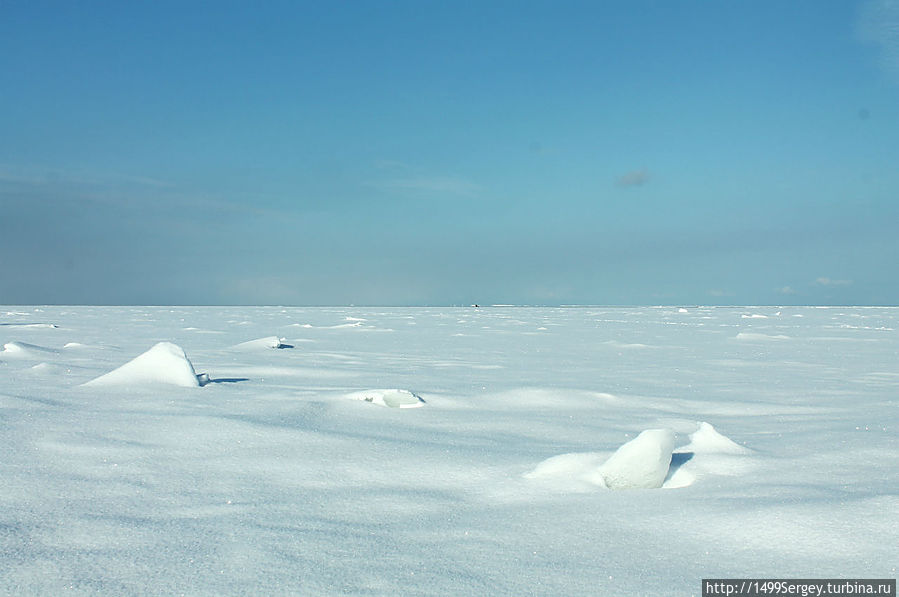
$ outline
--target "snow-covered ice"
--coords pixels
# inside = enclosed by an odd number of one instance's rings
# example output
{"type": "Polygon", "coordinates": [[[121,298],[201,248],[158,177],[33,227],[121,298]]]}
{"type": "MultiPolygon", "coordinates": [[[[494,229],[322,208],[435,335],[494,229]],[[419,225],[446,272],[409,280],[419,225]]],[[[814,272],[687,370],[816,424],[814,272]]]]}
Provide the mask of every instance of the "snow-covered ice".
{"type": "Polygon", "coordinates": [[[0,311],[0,595],[699,595],[701,577],[895,578],[899,537],[899,365],[899,309],[761,307],[549,308],[15,307],[0,311]],[[651,487],[614,491],[621,478],[651,487]]]}

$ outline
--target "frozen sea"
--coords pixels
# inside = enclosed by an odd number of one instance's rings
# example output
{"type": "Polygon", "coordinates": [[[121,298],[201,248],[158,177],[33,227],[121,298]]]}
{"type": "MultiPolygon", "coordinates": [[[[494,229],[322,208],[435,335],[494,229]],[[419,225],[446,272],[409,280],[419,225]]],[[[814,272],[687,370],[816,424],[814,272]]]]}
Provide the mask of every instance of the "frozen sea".
{"type": "MultiPolygon", "coordinates": [[[[699,595],[701,578],[896,578],[899,562],[899,309],[844,307],[534,308],[14,307],[0,309],[0,595],[699,595]],[[609,489],[613,453],[625,474],[647,451],[615,451],[647,429],[662,455],[661,488],[609,489]]],[[[649,465],[648,477],[659,472],[657,454],[649,465]]]]}

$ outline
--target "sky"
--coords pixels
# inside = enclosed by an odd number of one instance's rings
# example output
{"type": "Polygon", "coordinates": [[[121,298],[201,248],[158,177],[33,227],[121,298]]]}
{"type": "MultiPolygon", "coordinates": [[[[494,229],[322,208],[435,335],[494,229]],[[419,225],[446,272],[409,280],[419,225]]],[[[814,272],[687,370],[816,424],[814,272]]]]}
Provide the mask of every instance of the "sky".
{"type": "Polygon", "coordinates": [[[536,1],[154,2],[0,0],[0,304],[262,304],[269,305],[666,304],[899,304],[899,0],[841,1],[536,1]]]}

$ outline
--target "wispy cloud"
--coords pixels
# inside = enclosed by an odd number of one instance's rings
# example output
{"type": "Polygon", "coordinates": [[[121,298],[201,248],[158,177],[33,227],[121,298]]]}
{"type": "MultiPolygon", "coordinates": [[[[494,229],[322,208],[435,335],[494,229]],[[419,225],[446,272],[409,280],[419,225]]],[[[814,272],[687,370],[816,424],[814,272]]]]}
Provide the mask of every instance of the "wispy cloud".
{"type": "Polygon", "coordinates": [[[869,0],[862,7],[857,27],[857,31],[861,40],[879,46],[881,53],[881,61],[884,69],[890,76],[899,82],[899,0],[869,0]]]}
{"type": "Polygon", "coordinates": [[[389,179],[371,182],[370,185],[380,189],[405,191],[432,194],[447,194],[471,197],[480,193],[483,187],[466,179],[454,177],[441,177],[417,177],[389,179]]]}
{"type": "Polygon", "coordinates": [[[232,201],[206,193],[196,192],[187,193],[171,182],[148,176],[137,176],[112,172],[67,170],[28,165],[0,164],[0,196],[9,201],[16,200],[20,202],[49,205],[59,205],[67,203],[86,203],[99,206],[166,212],[175,209],[191,208],[217,214],[238,212],[245,213],[264,213],[264,209],[247,202],[232,201]]]}
{"type": "Polygon", "coordinates": [[[640,169],[623,174],[617,178],[616,183],[618,186],[625,187],[639,186],[644,184],[649,181],[650,177],[648,171],[644,169],[640,169]]]}
{"type": "Polygon", "coordinates": [[[118,173],[83,172],[20,165],[0,164],[0,182],[33,186],[50,185],[75,185],[87,187],[118,185],[125,185],[155,188],[171,188],[175,186],[173,183],[148,176],[136,176],[118,173]]]}
{"type": "Polygon", "coordinates": [[[787,295],[791,295],[796,294],[796,290],[794,289],[790,286],[785,286],[783,287],[778,289],[777,292],[781,294],[787,295]]]}
{"type": "Polygon", "coordinates": [[[815,280],[816,285],[823,286],[845,286],[853,284],[851,280],[836,279],[832,279],[828,277],[820,277],[815,280]]]}

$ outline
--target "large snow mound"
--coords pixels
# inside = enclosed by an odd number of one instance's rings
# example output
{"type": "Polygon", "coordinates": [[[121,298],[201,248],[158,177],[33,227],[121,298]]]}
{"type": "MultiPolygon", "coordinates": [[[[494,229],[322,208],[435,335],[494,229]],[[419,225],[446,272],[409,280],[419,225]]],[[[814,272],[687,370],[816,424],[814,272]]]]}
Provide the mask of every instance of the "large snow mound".
{"type": "Polygon", "coordinates": [[[424,406],[425,401],[415,394],[407,390],[397,389],[374,389],[351,393],[346,397],[356,400],[358,400],[393,408],[414,408],[424,406]]]}
{"type": "Polygon", "coordinates": [[[651,429],[642,432],[634,439],[622,445],[599,469],[608,489],[660,488],[668,474],[675,440],[675,434],[669,429],[651,429]]]}
{"type": "Polygon", "coordinates": [[[169,342],[160,342],[144,353],[116,369],[84,384],[88,386],[115,385],[137,385],[145,383],[160,383],[185,387],[199,387],[202,381],[209,379],[205,375],[201,376],[197,375],[192,364],[181,347],[169,342]]]}

